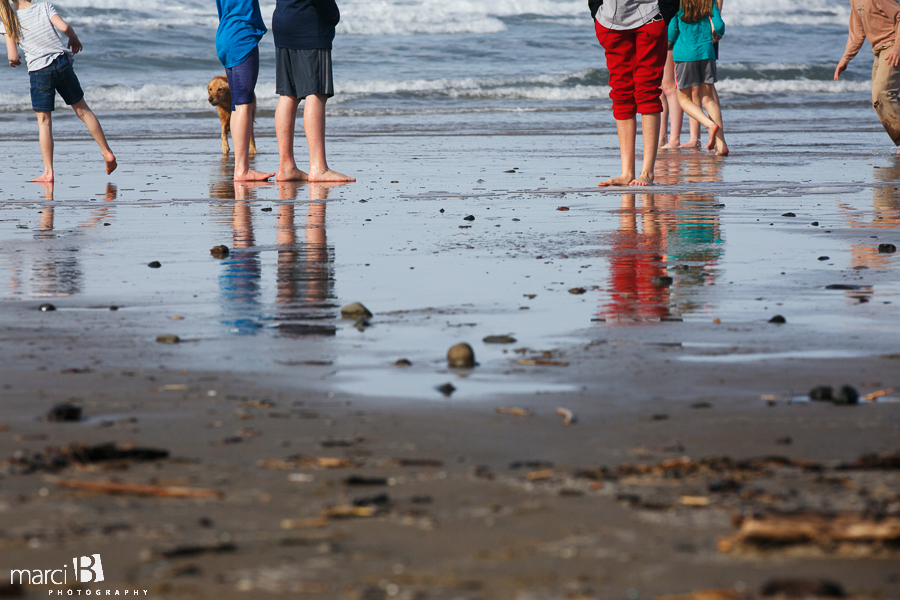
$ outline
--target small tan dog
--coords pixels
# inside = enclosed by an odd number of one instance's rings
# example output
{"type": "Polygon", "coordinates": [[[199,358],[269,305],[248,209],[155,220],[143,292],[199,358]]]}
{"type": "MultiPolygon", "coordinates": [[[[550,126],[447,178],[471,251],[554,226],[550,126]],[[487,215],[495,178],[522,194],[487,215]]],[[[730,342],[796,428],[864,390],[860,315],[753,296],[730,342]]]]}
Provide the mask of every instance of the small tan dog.
{"type": "MultiPolygon", "coordinates": [[[[227,155],[230,151],[227,135],[230,131],[231,111],[232,98],[226,76],[216,76],[207,86],[209,103],[217,108],[221,124],[222,153],[227,155]]],[[[255,139],[252,127],[252,123],[255,122],[256,106],[255,100],[251,106],[251,112],[253,120],[251,124],[251,132],[249,146],[249,155],[257,155],[257,150],[255,144],[255,139]]]]}

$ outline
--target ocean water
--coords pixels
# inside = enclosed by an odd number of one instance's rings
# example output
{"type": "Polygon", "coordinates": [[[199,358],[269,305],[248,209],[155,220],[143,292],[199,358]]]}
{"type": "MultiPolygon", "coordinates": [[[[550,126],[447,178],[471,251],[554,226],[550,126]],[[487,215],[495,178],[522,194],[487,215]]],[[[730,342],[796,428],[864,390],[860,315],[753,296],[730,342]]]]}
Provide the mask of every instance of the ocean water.
{"type": "MultiPolygon", "coordinates": [[[[336,96],[329,102],[330,132],[347,135],[427,131],[441,134],[522,130],[530,132],[595,129],[608,132],[613,126],[605,61],[584,0],[344,0],[334,53],[336,96]]],[[[222,70],[213,50],[217,19],[214,3],[208,0],[56,0],[57,9],[77,30],[86,48],[75,64],[90,105],[106,116],[105,125],[113,137],[129,135],[163,137],[205,135],[217,128],[215,113],[206,101],[205,84],[222,70]]],[[[840,83],[832,81],[833,69],[845,45],[849,7],[847,0],[726,0],[723,12],[727,31],[722,43],[718,87],[726,112],[726,125],[734,132],[808,127],[812,119],[817,129],[872,128],[878,125],[867,106],[871,60],[867,44],[840,83]]],[[[0,78],[0,130],[4,138],[36,137],[24,69],[3,69],[0,78]]],[[[270,116],[277,99],[274,90],[274,44],[270,33],[261,42],[261,72],[257,91],[262,117],[270,116]]],[[[264,18],[270,23],[275,2],[262,1],[264,18]]],[[[263,119],[260,126],[264,131],[270,119],[263,119]]],[[[74,127],[71,135],[84,135],[74,127]]]]}

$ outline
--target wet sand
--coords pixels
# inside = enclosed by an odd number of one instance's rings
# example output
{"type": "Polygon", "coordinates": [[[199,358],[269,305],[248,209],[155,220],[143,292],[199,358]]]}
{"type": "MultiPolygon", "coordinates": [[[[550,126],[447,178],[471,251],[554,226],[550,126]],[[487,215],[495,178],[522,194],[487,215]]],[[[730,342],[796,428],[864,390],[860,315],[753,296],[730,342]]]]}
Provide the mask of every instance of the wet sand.
{"type": "MultiPolygon", "coordinates": [[[[197,149],[202,140],[117,141],[121,166],[109,185],[74,158],[96,150],[81,140],[57,144],[60,177],[52,191],[20,181],[26,167],[3,171],[0,262],[6,275],[0,314],[2,403],[0,459],[10,458],[0,479],[0,568],[47,569],[81,555],[102,554],[106,589],[148,589],[148,597],[304,596],[327,598],[643,598],[721,587],[754,597],[767,582],[784,577],[833,580],[858,597],[900,597],[896,544],[797,544],[723,552],[716,543],[735,532],[734,517],[788,513],[894,515],[900,510],[899,472],[855,464],[860,455],[898,452],[900,405],[894,392],[856,406],[798,401],[815,385],[854,386],[862,395],[897,387],[897,255],[878,253],[878,243],[898,243],[898,166],[893,156],[805,146],[790,138],[760,156],[745,151],[761,140],[735,136],[735,155],[724,161],[692,152],[663,154],[652,196],[593,188],[617,161],[612,136],[389,136],[329,139],[332,165],[360,180],[350,186],[232,186],[228,162],[197,149]],[[50,473],[32,458],[50,447],[107,442],[168,450],[168,459],[72,464],[50,473]],[[69,480],[215,490],[220,500],[111,495],[67,487],[69,480]],[[600,470],[690,457],[746,459],[776,455],[790,459],[753,470],[739,465],[667,468],[637,475],[600,470]],[[446,369],[445,350],[461,340],[473,345],[479,366],[469,372],[446,369]],[[52,423],[42,418],[53,405],[67,401],[84,408],[79,423],[52,423]],[[375,313],[361,332],[337,310],[355,300],[375,313]],[[483,344],[487,335],[511,335],[513,344],[483,344]],[[566,427],[556,407],[573,410],[578,422],[566,427]],[[208,248],[229,245],[229,259],[214,259],[208,248]],[[531,417],[496,413],[498,407],[527,409],[531,417]],[[156,343],[159,334],[179,335],[179,345],[156,343]],[[457,389],[447,398],[434,388],[448,381],[457,389]]],[[[274,139],[262,137],[255,167],[275,166],[274,139]]],[[[26,588],[27,597],[47,595],[46,585],[26,588]]],[[[0,144],[0,156],[19,154],[12,144],[0,144]]]]}

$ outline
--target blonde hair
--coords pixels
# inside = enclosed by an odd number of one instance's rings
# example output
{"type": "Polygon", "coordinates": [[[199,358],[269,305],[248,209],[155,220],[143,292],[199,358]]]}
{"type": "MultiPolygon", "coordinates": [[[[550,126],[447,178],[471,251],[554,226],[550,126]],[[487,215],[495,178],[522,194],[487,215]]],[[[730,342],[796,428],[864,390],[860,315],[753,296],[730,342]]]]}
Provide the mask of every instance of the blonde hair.
{"type": "Polygon", "coordinates": [[[713,0],[681,0],[681,5],[682,15],[681,20],[687,23],[693,23],[698,22],[710,16],[712,13],[713,0]]]}
{"type": "Polygon", "coordinates": [[[21,40],[21,29],[14,7],[11,5],[10,0],[0,0],[0,20],[2,20],[6,35],[11,37],[17,45],[21,40]]]}

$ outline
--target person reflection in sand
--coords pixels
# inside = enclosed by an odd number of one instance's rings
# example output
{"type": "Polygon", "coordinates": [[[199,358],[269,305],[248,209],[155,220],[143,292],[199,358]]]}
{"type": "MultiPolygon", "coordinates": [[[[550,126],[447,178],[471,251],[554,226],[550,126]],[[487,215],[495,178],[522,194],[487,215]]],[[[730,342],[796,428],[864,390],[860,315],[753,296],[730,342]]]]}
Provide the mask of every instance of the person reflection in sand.
{"type": "MultiPolygon", "coordinates": [[[[851,228],[894,229],[900,224],[900,191],[897,187],[897,182],[900,178],[900,164],[895,164],[889,167],[874,169],[872,194],[873,208],[870,220],[868,211],[858,211],[847,203],[838,201],[838,207],[851,228]]],[[[893,261],[893,255],[878,253],[878,240],[870,240],[874,243],[851,243],[851,263],[854,268],[888,269],[893,261]]]]}
{"type": "Polygon", "coordinates": [[[698,308],[691,288],[713,284],[716,272],[711,268],[722,254],[717,215],[708,214],[710,209],[718,206],[712,196],[657,194],[641,194],[641,207],[636,209],[636,195],[624,194],[622,200],[619,228],[613,235],[610,263],[609,302],[600,309],[601,317],[608,322],[641,322],[673,319],[673,311],[678,314],[698,308]],[[684,211],[695,202],[699,203],[696,211],[684,211]],[[671,277],[677,268],[679,276],[671,277]]]}
{"type": "MultiPolygon", "coordinates": [[[[293,313],[298,308],[326,308],[321,305],[333,297],[334,280],[332,264],[325,234],[326,199],[330,188],[345,185],[341,183],[315,184],[288,181],[278,183],[279,198],[282,202],[278,208],[275,236],[276,246],[276,305],[282,321],[316,319],[317,315],[293,313]],[[304,243],[298,244],[295,220],[296,207],[294,202],[301,187],[309,187],[309,200],[304,243]]],[[[236,333],[245,335],[256,333],[265,318],[261,297],[263,267],[260,258],[260,250],[256,245],[251,206],[249,200],[259,183],[235,183],[235,202],[232,208],[232,252],[224,262],[226,268],[220,279],[223,298],[235,316],[223,322],[236,333]]]]}

